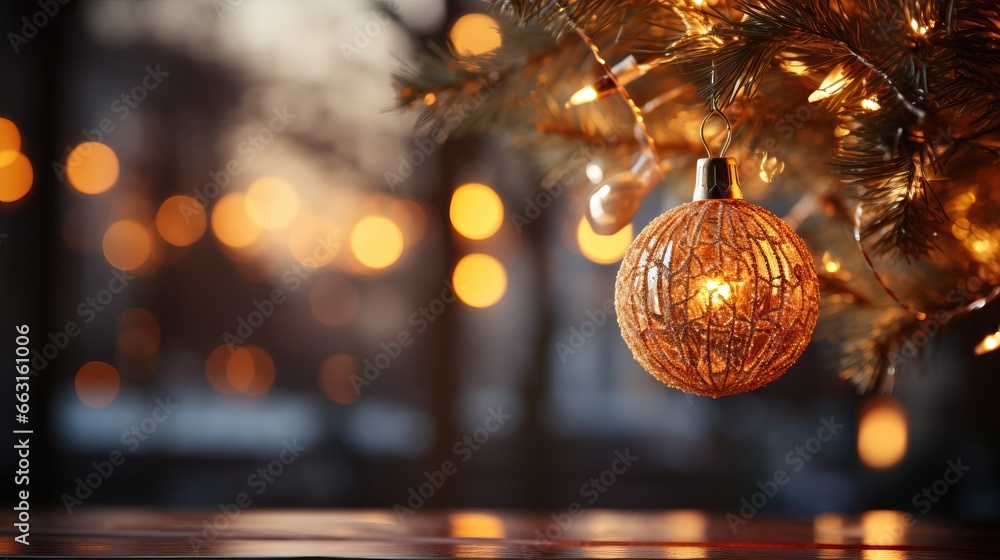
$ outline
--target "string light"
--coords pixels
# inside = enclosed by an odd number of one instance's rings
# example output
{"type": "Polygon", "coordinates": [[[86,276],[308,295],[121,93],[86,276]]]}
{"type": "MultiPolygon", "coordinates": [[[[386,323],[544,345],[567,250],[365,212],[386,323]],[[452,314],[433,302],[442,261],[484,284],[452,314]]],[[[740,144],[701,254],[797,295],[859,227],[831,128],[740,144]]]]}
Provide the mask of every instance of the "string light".
{"type": "Polygon", "coordinates": [[[842,65],[838,65],[831,71],[816,90],[809,95],[808,102],[815,102],[830,97],[843,88],[849,81],[844,76],[842,65]]]}
{"type": "MultiPolygon", "coordinates": [[[[557,1],[556,5],[591,51],[595,60],[605,70],[605,76],[616,92],[628,106],[633,115],[635,124],[632,130],[642,153],[629,171],[615,174],[590,195],[585,218],[597,234],[613,234],[628,226],[638,207],[637,202],[663,178],[656,142],[645,124],[643,111],[635,102],[613,68],[608,65],[598,46],[590,36],[566,11],[565,7],[557,1]]],[[[662,63],[665,59],[659,58],[650,62],[650,68],[658,60],[662,63]]],[[[634,64],[627,59],[623,63],[634,64]]]]}
{"type": "Polygon", "coordinates": [[[861,107],[866,110],[872,112],[877,111],[881,109],[881,105],[877,101],[877,96],[872,96],[861,101],[861,107]]]}
{"type": "Polygon", "coordinates": [[[793,60],[783,59],[779,64],[782,69],[788,72],[798,75],[805,73],[808,68],[805,64],[798,60],[793,60]]]}
{"type": "Polygon", "coordinates": [[[833,274],[838,272],[841,268],[839,262],[831,258],[830,252],[828,251],[822,255],[822,261],[824,268],[828,273],[833,274]]]}
{"type": "MultiPolygon", "coordinates": [[[[666,61],[660,57],[653,57],[640,62],[634,55],[630,55],[611,67],[611,71],[622,85],[627,85],[646,74],[652,69],[666,61]]],[[[591,84],[575,92],[565,107],[585,104],[603,98],[616,92],[617,88],[613,78],[606,73],[591,84]]]]}
{"type": "Polygon", "coordinates": [[[998,331],[987,336],[975,347],[974,351],[975,355],[982,355],[993,351],[1000,347],[1000,329],[998,331]]]}
{"type": "Polygon", "coordinates": [[[784,162],[779,161],[776,156],[769,156],[765,153],[761,160],[759,176],[761,180],[768,183],[772,182],[774,178],[784,170],[785,166],[784,162]]]}
{"type": "Polygon", "coordinates": [[[591,102],[597,99],[598,97],[596,89],[592,86],[586,86],[575,93],[570,97],[569,105],[579,105],[591,102]]]}

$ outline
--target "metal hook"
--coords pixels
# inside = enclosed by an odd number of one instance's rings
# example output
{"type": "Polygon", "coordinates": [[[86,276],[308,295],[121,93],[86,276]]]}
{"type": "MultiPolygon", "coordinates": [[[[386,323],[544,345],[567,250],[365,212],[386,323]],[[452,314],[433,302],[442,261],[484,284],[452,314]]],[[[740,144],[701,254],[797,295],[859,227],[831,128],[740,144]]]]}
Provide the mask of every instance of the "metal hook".
{"type": "Polygon", "coordinates": [[[720,152],[717,157],[725,157],[725,154],[730,145],[732,137],[732,131],[731,124],[723,113],[717,109],[713,107],[712,111],[707,114],[701,123],[700,132],[702,143],[706,150],[709,158],[714,157],[708,145],[705,135],[705,127],[708,122],[713,116],[717,116],[723,119],[726,129],[726,139],[720,152]]]}
{"type": "Polygon", "coordinates": [[[700,133],[702,143],[705,148],[709,158],[713,157],[705,136],[705,127],[712,116],[717,116],[723,119],[726,129],[726,139],[718,157],[724,157],[727,150],[730,145],[732,137],[732,127],[726,116],[718,109],[716,100],[715,89],[715,68],[713,61],[711,72],[711,87],[712,85],[710,111],[701,122],[700,133]]]}

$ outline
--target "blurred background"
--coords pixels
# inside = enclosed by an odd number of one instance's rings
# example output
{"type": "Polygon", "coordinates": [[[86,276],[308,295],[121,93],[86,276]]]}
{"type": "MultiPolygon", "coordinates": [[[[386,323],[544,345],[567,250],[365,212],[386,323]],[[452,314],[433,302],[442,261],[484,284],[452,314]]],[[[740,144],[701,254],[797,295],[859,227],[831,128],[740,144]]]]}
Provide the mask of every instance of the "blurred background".
{"type": "MultiPolygon", "coordinates": [[[[486,52],[504,40],[480,1],[436,0],[278,2],[264,0],[51,2],[0,4],[0,227],[3,360],[12,363],[15,324],[30,325],[32,354],[33,504],[78,510],[103,504],[212,507],[230,502],[291,443],[306,448],[254,497],[255,505],[341,507],[401,505],[448,460],[457,467],[426,501],[426,507],[564,508],[581,498],[581,485],[611,466],[618,450],[639,458],[589,508],[695,508],[734,513],[781,468],[791,480],[759,510],[770,513],[887,509],[961,517],[1000,516],[997,353],[976,356],[944,346],[921,375],[908,375],[891,396],[857,396],[816,342],[784,377],[762,390],[718,400],[690,397],[662,385],[635,363],[620,336],[610,303],[618,262],[634,233],[661,211],[684,201],[653,194],[631,227],[612,237],[597,236],[581,218],[582,194],[562,177],[583,167],[592,183],[601,181],[600,146],[560,169],[537,169],[505,148],[502,135],[447,137],[454,126],[414,135],[415,116],[395,111],[391,73],[412,64],[427,44],[474,53],[486,52]],[[972,468],[925,512],[913,499],[958,460],[972,468]],[[123,460],[106,477],[99,467],[117,452],[123,460]],[[826,439],[825,422],[844,426],[826,439]]],[[[14,475],[11,441],[0,452],[7,475],[14,475]]],[[[777,195],[767,206],[787,211],[791,203],[777,195]]],[[[817,255],[817,264],[834,270],[840,264],[817,255]]],[[[13,395],[4,390],[3,407],[14,406],[13,395]]]]}

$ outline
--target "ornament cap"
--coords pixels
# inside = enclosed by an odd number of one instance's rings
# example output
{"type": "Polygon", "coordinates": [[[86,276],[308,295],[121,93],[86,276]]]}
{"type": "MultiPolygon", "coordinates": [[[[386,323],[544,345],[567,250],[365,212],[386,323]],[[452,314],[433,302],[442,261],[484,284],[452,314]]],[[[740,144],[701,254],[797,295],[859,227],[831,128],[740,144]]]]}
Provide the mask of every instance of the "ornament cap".
{"type": "Polygon", "coordinates": [[[736,159],[731,157],[712,157],[698,159],[697,166],[696,180],[693,201],[716,199],[739,199],[743,198],[738,176],[736,159]]]}

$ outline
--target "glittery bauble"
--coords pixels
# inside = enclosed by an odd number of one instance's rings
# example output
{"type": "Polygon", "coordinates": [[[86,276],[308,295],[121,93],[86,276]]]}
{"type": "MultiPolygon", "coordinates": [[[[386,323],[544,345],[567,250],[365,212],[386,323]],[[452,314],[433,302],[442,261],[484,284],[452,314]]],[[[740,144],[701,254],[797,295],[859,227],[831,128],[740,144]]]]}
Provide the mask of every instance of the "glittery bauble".
{"type": "Polygon", "coordinates": [[[762,208],[738,199],[711,199],[687,203],[657,217],[635,239],[625,254],[616,282],[615,303],[622,335],[641,366],[667,385],[697,395],[719,397],[757,389],[780,377],[800,356],[808,344],[818,316],[819,288],[812,258],[803,240],[782,220],[762,208]]]}

